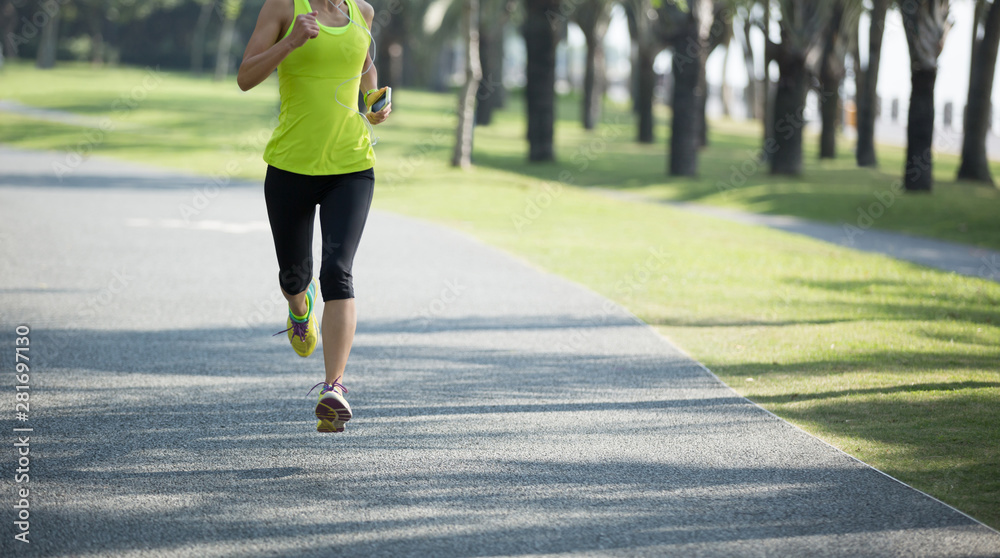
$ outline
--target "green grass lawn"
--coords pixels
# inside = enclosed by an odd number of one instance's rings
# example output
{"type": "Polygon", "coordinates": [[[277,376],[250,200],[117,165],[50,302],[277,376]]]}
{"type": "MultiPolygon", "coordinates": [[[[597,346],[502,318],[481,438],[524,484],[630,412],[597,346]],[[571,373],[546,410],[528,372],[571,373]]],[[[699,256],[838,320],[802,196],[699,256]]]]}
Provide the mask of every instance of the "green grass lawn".
{"type": "MultiPolygon", "coordinates": [[[[621,188],[664,199],[690,200],[847,223],[897,176],[853,168],[847,144],[838,160],[818,164],[810,157],[801,179],[773,179],[760,171],[739,188],[721,191],[716,186],[759,142],[755,127],[717,122],[702,160],[702,179],[673,181],[664,176],[663,124],[658,145],[640,146],[633,143],[634,127],[628,111],[611,108],[601,129],[588,134],[575,122],[576,106],[563,102],[557,129],[558,163],[527,165],[523,118],[516,97],[492,126],[476,129],[476,167],[469,171],[450,169],[455,97],[398,90],[391,123],[379,128],[376,207],[442,222],[476,236],[538,266],[577,281],[622,304],[703,363],[738,392],[854,456],[999,528],[1000,516],[1000,284],[953,275],[772,230],[735,224],[684,212],[659,204],[613,200],[586,190],[590,187],[621,188]]],[[[95,71],[83,66],[43,73],[16,66],[0,75],[0,97],[133,123],[138,129],[119,128],[91,146],[94,153],[209,173],[223,173],[227,162],[240,161],[237,175],[260,180],[264,167],[259,159],[276,103],[274,80],[245,95],[233,83],[219,84],[169,73],[133,110],[117,115],[110,106],[144,79],[142,70],[95,71]]],[[[937,157],[935,194],[897,198],[874,225],[1000,248],[997,191],[951,183],[956,159],[937,157]]],[[[2,115],[0,142],[39,148],[73,148],[85,132],[79,128],[2,115]]],[[[883,148],[880,153],[885,170],[902,168],[902,151],[883,148]]]]}

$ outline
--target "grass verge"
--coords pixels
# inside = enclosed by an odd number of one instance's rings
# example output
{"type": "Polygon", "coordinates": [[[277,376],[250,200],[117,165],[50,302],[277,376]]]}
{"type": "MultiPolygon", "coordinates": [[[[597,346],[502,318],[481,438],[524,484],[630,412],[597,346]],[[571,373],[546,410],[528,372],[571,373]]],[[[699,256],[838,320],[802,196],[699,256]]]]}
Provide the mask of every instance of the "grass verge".
{"type": "MultiPolygon", "coordinates": [[[[599,131],[587,134],[574,123],[575,106],[562,105],[557,139],[559,164],[526,165],[522,116],[514,99],[493,125],[476,130],[476,168],[464,173],[446,166],[453,136],[452,97],[400,90],[392,123],[379,129],[376,207],[443,222],[589,287],[622,304],[708,366],[738,392],[858,458],[999,528],[1000,522],[1000,284],[953,275],[780,232],[693,215],[658,204],[616,201],[586,191],[588,186],[625,188],[671,199],[686,199],[837,221],[871,199],[894,178],[877,172],[849,168],[846,157],[827,163],[808,162],[803,178],[774,180],[757,173],[743,187],[721,193],[713,184],[757,142],[754,130],[733,124],[717,125],[702,161],[702,180],[664,181],[662,146],[635,146],[630,115],[612,110],[599,131]]],[[[245,96],[233,86],[168,75],[133,108],[116,114],[113,104],[144,79],[142,71],[124,70],[96,74],[89,69],[72,68],[42,75],[15,65],[2,80],[0,96],[136,125],[120,127],[89,147],[94,152],[148,163],[221,173],[228,160],[245,161],[236,175],[259,179],[264,166],[258,161],[275,105],[273,82],[245,96]],[[54,86],[79,86],[72,99],[54,86]]],[[[990,190],[939,181],[934,195],[899,198],[876,224],[901,231],[920,223],[922,233],[997,247],[997,196],[990,190]]],[[[0,141],[27,147],[72,149],[84,132],[80,128],[4,115],[0,141]]],[[[881,150],[885,167],[895,166],[891,149],[881,150]]],[[[947,173],[948,157],[941,156],[935,173],[947,173]]]]}

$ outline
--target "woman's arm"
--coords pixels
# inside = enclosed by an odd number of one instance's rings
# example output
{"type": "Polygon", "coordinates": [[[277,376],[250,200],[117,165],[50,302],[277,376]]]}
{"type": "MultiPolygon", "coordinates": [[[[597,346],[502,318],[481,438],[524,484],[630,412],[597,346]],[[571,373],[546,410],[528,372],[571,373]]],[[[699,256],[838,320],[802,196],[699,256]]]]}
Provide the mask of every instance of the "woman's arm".
{"type": "Polygon", "coordinates": [[[258,17],[255,29],[248,42],[237,78],[237,82],[242,91],[248,91],[262,82],[273,72],[284,58],[295,49],[303,45],[309,40],[318,36],[319,28],[316,19],[316,12],[297,15],[292,23],[292,32],[286,37],[279,40],[282,31],[287,28],[290,18],[288,0],[266,0],[258,17]]]}
{"type": "MultiPolygon", "coordinates": [[[[360,82],[360,88],[363,93],[378,88],[378,74],[377,69],[372,62],[370,49],[366,56],[363,68],[369,70],[362,75],[360,82]]],[[[365,115],[371,124],[376,125],[385,121],[391,111],[391,102],[387,106],[380,111],[375,113],[369,112],[365,115]]],[[[374,8],[363,0],[358,0],[358,5],[367,24],[369,29],[371,29],[374,17],[374,8]]],[[[370,108],[373,99],[379,98],[375,91],[370,96],[366,94],[364,98],[364,103],[370,108]]]]}

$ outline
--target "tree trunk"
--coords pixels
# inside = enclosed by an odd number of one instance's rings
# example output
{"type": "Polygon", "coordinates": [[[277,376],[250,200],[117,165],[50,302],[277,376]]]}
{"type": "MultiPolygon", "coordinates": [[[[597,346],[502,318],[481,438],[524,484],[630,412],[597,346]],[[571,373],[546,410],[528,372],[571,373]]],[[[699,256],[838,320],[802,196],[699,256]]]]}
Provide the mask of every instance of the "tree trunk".
{"type": "Polygon", "coordinates": [[[763,111],[759,104],[759,94],[760,82],[757,77],[750,35],[752,27],[751,22],[748,15],[743,27],[743,33],[740,46],[743,53],[744,64],[748,79],[748,84],[746,88],[745,95],[747,111],[747,117],[750,119],[757,119],[762,118],[763,111]]]}
{"type": "Polygon", "coordinates": [[[231,49],[235,33],[235,18],[225,17],[217,49],[216,58],[216,63],[214,79],[220,81],[226,78],[229,74],[231,63],[231,49]]]}
{"type": "Polygon", "coordinates": [[[934,87],[936,79],[936,69],[913,69],[911,79],[911,94],[907,126],[907,144],[904,181],[904,186],[907,191],[930,191],[932,187],[932,146],[935,114],[934,103],[934,87]]]}
{"type": "Polygon", "coordinates": [[[932,144],[934,132],[934,91],[938,62],[945,38],[951,26],[948,17],[949,0],[923,0],[906,4],[901,11],[910,59],[911,77],[911,93],[907,125],[907,137],[908,141],[903,184],[907,192],[927,192],[931,190],[933,182],[932,144]]]}
{"type": "MultiPolygon", "coordinates": [[[[669,174],[673,176],[696,176],[698,168],[698,152],[701,145],[702,113],[701,108],[704,95],[699,86],[699,78],[703,70],[700,57],[696,55],[689,58],[681,52],[689,38],[697,42],[697,35],[690,32],[684,35],[675,49],[672,68],[674,85],[673,91],[671,134],[669,160],[669,174]]],[[[693,24],[688,27],[696,33],[693,24]]]]}
{"type": "Polygon", "coordinates": [[[482,75],[482,69],[480,63],[479,40],[479,0],[464,0],[463,11],[463,34],[465,38],[465,50],[466,82],[460,94],[458,113],[458,123],[455,148],[451,166],[466,168],[471,167],[471,159],[475,118],[476,95],[482,75]]]}
{"type": "Polygon", "coordinates": [[[578,5],[573,13],[573,20],[577,23],[584,35],[586,42],[585,70],[581,111],[581,117],[584,128],[592,131],[600,120],[606,83],[605,79],[606,71],[603,43],[610,20],[610,3],[606,0],[586,0],[578,5]]]}
{"type": "Polygon", "coordinates": [[[7,59],[12,60],[18,58],[18,50],[16,37],[17,15],[17,10],[13,2],[8,0],[4,4],[2,9],[0,9],[0,18],[4,23],[0,31],[3,37],[3,54],[7,59]]]}
{"type": "MultiPolygon", "coordinates": [[[[773,59],[767,45],[770,40],[771,6],[771,0],[763,0],[764,8],[764,13],[763,30],[765,42],[762,95],[763,140],[762,145],[767,146],[769,141],[773,136],[773,125],[774,121],[773,112],[773,101],[771,93],[771,84],[770,63],[773,59]]],[[[769,150],[763,149],[763,156],[770,160],[771,154],[769,150]]]]}
{"type": "Polygon", "coordinates": [[[857,136],[856,159],[858,166],[865,167],[872,167],[877,166],[877,160],[874,142],[875,122],[877,98],[877,84],[886,14],[890,0],[873,0],[873,8],[870,14],[871,18],[869,36],[868,64],[861,77],[861,81],[857,97],[857,136]]]}
{"type": "Polygon", "coordinates": [[[821,118],[820,153],[820,159],[836,159],[836,132],[839,121],[840,105],[840,86],[845,74],[843,39],[841,32],[841,28],[844,6],[842,1],[837,1],[834,5],[831,17],[825,31],[825,40],[822,57],[820,61],[820,89],[819,94],[821,118]]]}
{"type": "Polygon", "coordinates": [[[654,95],[656,76],[653,68],[653,64],[656,54],[653,49],[640,44],[637,55],[637,67],[632,71],[638,70],[638,82],[636,102],[636,108],[639,121],[638,132],[638,142],[643,143],[654,143],[654,117],[653,113],[654,95]]]}
{"type": "Polygon", "coordinates": [[[554,21],[547,14],[558,13],[560,0],[525,0],[526,15],[523,30],[525,38],[527,53],[526,85],[525,90],[530,161],[553,161],[555,157],[553,144],[555,120],[555,71],[558,31],[554,21]]]}
{"type": "Polygon", "coordinates": [[[821,121],[820,152],[819,159],[836,159],[836,130],[839,123],[840,109],[839,79],[834,85],[837,87],[828,91],[825,85],[820,95],[821,113],[821,121]]]}
{"type": "Polygon", "coordinates": [[[191,71],[194,75],[201,75],[204,63],[204,51],[206,39],[207,28],[216,4],[216,0],[207,0],[202,3],[200,13],[193,30],[190,65],[191,71]]]}
{"type": "Polygon", "coordinates": [[[53,13],[50,13],[48,18],[42,30],[41,40],[37,54],[36,65],[38,69],[52,69],[55,65],[57,50],[59,29],[59,25],[61,17],[60,9],[57,4],[53,13]]]}
{"type": "Polygon", "coordinates": [[[698,114],[700,122],[697,138],[699,147],[706,147],[708,144],[708,127],[707,114],[708,86],[706,77],[704,74],[704,64],[702,64],[702,75],[699,81],[698,90],[698,114]]]}
{"type": "Polygon", "coordinates": [[[690,11],[681,24],[674,41],[672,70],[673,82],[672,118],[669,159],[669,174],[675,176],[696,176],[698,169],[698,150],[704,145],[705,131],[705,106],[707,95],[705,67],[709,49],[709,30],[712,22],[713,0],[688,0],[690,11]]]}
{"type": "Polygon", "coordinates": [[[593,130],[601,117],[603,97],[605,88],[605,56],[602,42],[603,36],[599,37],[589,36],[587,40],[587,51],[582,112],[583,125],[586,130],[593,130]]]}
{"type": "MultiPolygon", "coordinates": [[[[780,75],[771,112],[772,120],[772,136],[768,141],[774,144],[774,149],[765,149],[765,153],[771,153],[771,173],[781,175],[800,175],[802,170],[802,132],[804,125],[804,108],[809,85],[809,74],[805,66],[805,58],[800,55],[789,54],[778,58],[780,75]]],[[[770,143],[765,143],[766,148],[770,143]]]]}
{"type": "Polygon", "coordinates": [[[494,110],[502,107],[506,93],[503,83],[504,41],[504,28],[508,18],[508,12],[506,6],[507,0],[500,0],[502,6],[498,9],[493,5],[494,10],[490,13],[494,15],[499,14],[499,21],[487,17],[487,12],[482,6],[479,26],[480,60],[482,71],[482,80],[479,85],[477,96],[476,124],[485,126],[491,124],[494,110]]]}
{"type": "Polygon", "coordinates": [[[725,51],[723,60],[720,93],[720,97],[723,115],[728,118],[732,116],[732,93],[728,78],[728,64],[731,51],[730,47],[731,40],[724,43],[725,51]]]}
{"type": "MultiPolygon", "coordinates": [[[[991,112],[991,94],[1000,39],[1000,0],[994,0],[990,6],[986,20],[984,33],[973,50],[973,62],[974,68],[971,74],[966,108],[963,123],[963,143],[960,167],[958,171],[958,178],[978,181],[985,184],[993,185],[993,180],[990,172],[986,149],[986,138],[989,127],[988,123],[991,112]]],[[[972,35],[977,35],[975,27],[972,35]]]]}
{"type": "Polygon", "coordinates": [[[104,61],[104,44],[103,35],[104,19],[103,9],[99,8],[92,8],[89,19],[91,42],[91,54],[90,56],[92,65],[97,66],[103,65],[104,61]]]}

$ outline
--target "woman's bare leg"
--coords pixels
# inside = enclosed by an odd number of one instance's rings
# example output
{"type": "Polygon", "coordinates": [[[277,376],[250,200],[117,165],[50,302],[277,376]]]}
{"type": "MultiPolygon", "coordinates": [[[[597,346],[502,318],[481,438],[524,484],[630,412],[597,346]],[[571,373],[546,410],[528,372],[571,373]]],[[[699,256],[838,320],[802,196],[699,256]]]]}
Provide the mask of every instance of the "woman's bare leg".
{"type": "Polygon", "coordinates": [[[323,353],[326,372],[326,383],[331,384],[336,381],[342,382],[347,362],[351,349],[356,329],[357,317],[356,313],[355,298],[332,300],[325,302],[322,320],[322,337],[323,353]]]}
{"type": "Polygon", "coordinates": [[[289,295],[284,289],[280,289],[283,295],[289,303],[289,307],[293,314],[297,316],[305,316],[308,311],[308,307],[306,297],[306,290],[304,290],[300,293],[295,295],[289,295]]]}

